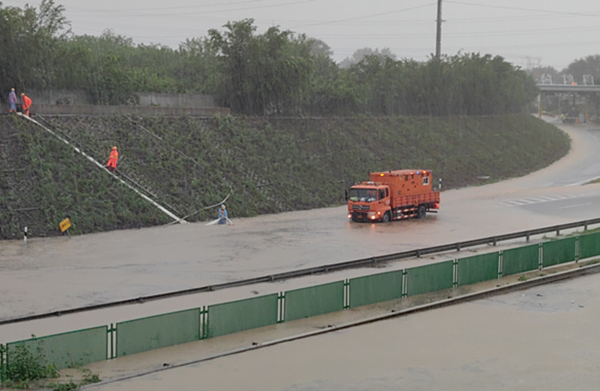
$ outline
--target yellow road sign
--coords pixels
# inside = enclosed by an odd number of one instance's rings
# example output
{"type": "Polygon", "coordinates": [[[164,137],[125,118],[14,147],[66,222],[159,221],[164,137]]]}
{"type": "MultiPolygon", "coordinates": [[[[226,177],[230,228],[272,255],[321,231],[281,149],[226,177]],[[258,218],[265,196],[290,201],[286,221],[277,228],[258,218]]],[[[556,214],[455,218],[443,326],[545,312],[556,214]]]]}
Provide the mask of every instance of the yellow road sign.
{"type": "Polygon", "coordinates": [[[71,223],[69,218],[67,218],[61,222],[60,225],[61,232],[63,232],[71,227],[71,223]]]}

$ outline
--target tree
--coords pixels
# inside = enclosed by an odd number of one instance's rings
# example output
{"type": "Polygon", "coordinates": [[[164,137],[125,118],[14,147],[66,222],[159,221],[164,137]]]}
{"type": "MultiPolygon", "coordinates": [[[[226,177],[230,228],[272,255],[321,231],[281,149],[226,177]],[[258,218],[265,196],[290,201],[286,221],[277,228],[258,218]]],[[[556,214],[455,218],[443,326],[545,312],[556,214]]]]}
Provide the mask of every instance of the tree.
{"type": "Polygon", "coordinates": [[[353,53],[352,57],[348,57],[343,60],[340,64],[340,68],[349,68],[351,65],[359,63],[362,59],[368,56],[386,57],[396,61],[396,55],[391,52],[389,48],[383,48],[380,52],[379,49],[362,48],[357,50],[353,53]]]}
{"type": "Polygon", "coordinates": [[[329,58],[333,55],[333,51],[331,49],[326,43],[321,40],[313,38],[307,38],[304,34],[302,37],[310,47],[310,54],[314,57],[325,57],[329,58]]]}
{"type": "Polygon", "coordinates": [[[240,22],[228,23],[224,26],[227,30],[223,33],[213,29],[209,31],[210,41],[218,51],[223,72],[222,87],[219,94],[220,100],[237,112],[245,114],[262,115],[273,113],[293,112],[297,109],[309,84],[312,67],[307,43],[301,39],[295,39],[290,31],[282,31],[277,27],[271,27],[262,35],[256,35],[252,19],[246,19],[240,22]]]}
{"type": "Polygon", "coordinates": [[[220,68],[221,62],[217,54],[218,50],[210,41],[208,38],[195,38],[187,40],[179,46],[179,53],[180,61],[175,76],[182,86],[180,89],[183,92],[196,92],[217,95],[219,89],[224,83],[223,77],[224,73],[220,68]]]}
{"type": "Polygon", "coordinates": [[[22,9],[15,7],[3,7],[0,2],[0,90],[7,90],[12,87],[18,87],[19,89],[44,88],[51,86],[56,69],[54,65],[54,54],[61,39],[65,39],[70,33],[70,26],[63,14],[65,8],[61,5],[55,5],[53,0],[42,0],[38,9],[27,5],[22,9]]]}
{"type": "Polygon", "coordinates": [[[592,55],[574,61],[568,65],[566,69],[560,72],[564,74],[569,74],[573,75],[575,81],[581,84],[584,75],[593,75],[594,83],[597,84],[600,82],[600,54],[592,55]]]}

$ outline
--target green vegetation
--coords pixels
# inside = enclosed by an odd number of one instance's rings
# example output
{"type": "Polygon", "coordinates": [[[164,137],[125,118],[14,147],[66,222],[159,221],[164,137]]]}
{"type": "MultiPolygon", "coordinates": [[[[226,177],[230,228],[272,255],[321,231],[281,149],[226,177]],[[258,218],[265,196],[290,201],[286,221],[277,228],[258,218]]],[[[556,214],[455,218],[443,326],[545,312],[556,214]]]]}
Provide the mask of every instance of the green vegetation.
{"type": "Polygon", "coordinates": [[[76,390],[79,386],[71,380],[67,383],[50,383],[48,386],[54,391],[67,391],[76,390]]]}
{"type": "Polygon", "coordinates": [[[46,360],[40,348],[32,353],[25,344],[17,344],[12,352],[10,352],[10,364],[6,373],[6,380],[3,385],[10,388],[26,389],[30,387],[31,383],[41,379],[54,378],[58,377],[58,372],[54,366],[46,364],[46,360]]]}
{"type": "MultiPolygon", "coordinates": [[[[43,351],[42,346],[37,346],[33,351],[31,346],[21,342],[14,345],[9,351],[7,355],[9,365],[1,369],[6,371],[1,374],[2,382],[0,388],[19,389],[28,389],[32,387],[38,388],[51,389],[54,391],[63,391],[74,390],[85,385],[100,382],[99,374],[93,374],[89,368],[78,368],[78,376],[79,380],[75,382],[71,379],[67,382],[60,382],[60,374],[56,367],[48,363],[43,351]],[[49,379],[57,379],[59,382],[48,382],[49,379]]],[[[33,334],[31,338],[36,338],[33,334]]]]}
{"type": "MultiPolygon", "coordinates": [[[[120,150],[119,175],[142,186],[146,194],[189,222],[214,218],[214,210],[206,209],[229,195],[228,210],[235,217],[341,205],[346,187],[368,177],[369,171],[405,168],[427,168],[443,179],[444,189],[480,184],[525,174],[545,166],[568,153],[569,139],[555,128],[521,112],[538,93],[533,79],[500,57],[487,54],[461,54],[420,62],[407,59],[397,60],[384,52],[370,52],[343,67],[332,61],[330,48],[322,41],[274,27],[259,35],[252,19],[227,23],[222,31],[210,30],[207,37],[188,39],[176,50],[158,45],[134,45],[131,39],[107,31],[99,37],[72,35],[62,7],[51,0],[42,0],[38,7],[0,7],[0,67],[0,91],[36,89],[85,89],[95,104],[111,105],[136,104],[135,91],[212,94],[219,104],[230,108],[237,116],[208,118],[130,117],[51,117],[40,119],[104,165],[113,144],[120,150]]],[[[67,216],[73,221],[72,234],[151,226],[171,222],[163,213],[50,134],[14,116],[0,118],[0,188],[0,238],[20,238],[25,226],[33,237],[59,235],[58,224],[67,216]]]]}
{"type": "Polygon", "coordinates": [[[71,379],[68,382],[52,383],[47,384],[46,387],[50,388],[54,391],[66,391],[75,390],[83,386],[90,384],[97,383],[101,381],[98,374],[92,373],[90,369],[86,368],[81,368],[80,371],[81,377],[80,381],[76,382],[71,379]]]}
{"type": "Polygon", "coordinates": [[[272,27],[262,34],[257,34],[253,19],[227,23],[222,31],[210,30],[207,37],[188,39],[175,49],[158,45],[134,45],[132,39],[107,31],[100,36],[76,36],[70,32],[69,23],[63,15],[65,9],[51,0],[42,0],[38,8],[27,5],[23,8],[0,6],[0,37],[7,37],[0,42],[0,94],[5,95],[14,86],[19,91],[28,90],[65,89],[86,91],[94,104],[107,105],[136,104],[136,92],[204,93],[214,96],[219,105],[230,108],[233,113],[249,115],[353,115],[357,114],[438,116],[457,115],[485,115],[518,113],[538,95],[534,79],[501,57],[488,54],[461,54],[420,62],[408,59],[397,60],[375,51],[346,67],[340,67],[331,57],[332,53],[326,43],[303,34],[272,27]]]}
{"type": "MultiPolygon", "coordinates": [[[[62,116],[44,118],[52,128],[78,145],[89,155],[105,164],[112,146],[117,145],[120,153],[119,172],[141,184],[152,196],[179,216],[190,216],[187,221],[202,221],[215,218],[215,209],[202,209],[219,202],[231,192],[227,207],[232,216],[240,217],[332,206],[344,204],[344,190],[354,183],[367,178],[369,171],[405,168],[427,168],[443,179],[444,189],[475,185],[523,175],[546,166],[566,154],[569,148],[569,138],[556,128],[527,114],[478,117],[382,117],[360,116],[349,118],[255,118],[241,117],[189,118],[156,117],[136,118],[125,116],[103,117],[84,117],[62,116]]],[[[0,201],[1,238],[21,238],[23,227],[27,226],[32,237],[60,235],[58,224],[69,215],[73,225],[70,233],[75,234],[150,226],[169,223],[169,218],[149,203],[47,132],[15,116],[1,116],[0,121],[0,181],[3,191],[0,201]]]]}

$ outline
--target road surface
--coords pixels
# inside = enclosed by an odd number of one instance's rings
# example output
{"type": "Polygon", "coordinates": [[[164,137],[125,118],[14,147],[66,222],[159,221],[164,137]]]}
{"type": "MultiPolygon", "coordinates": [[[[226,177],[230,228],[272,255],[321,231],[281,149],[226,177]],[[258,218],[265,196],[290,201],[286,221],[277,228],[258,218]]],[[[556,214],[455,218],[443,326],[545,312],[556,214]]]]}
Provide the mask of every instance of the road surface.
{"type": "MultiPolygon", "coordinates": [[[[600,216],[600,185],[586,183],[600,177],[600,167],[596,157],[600,154],[600,129],[596,127],[559,125],[573,138],[573,148],[569,155],[547,168],[524,177],[489,185],[442,192],[441,212],[423,219],[381,224],[357,224],[346,221],[345,206],[234,220],[235,226],[207,226],[202,223],[113,232],[68,238],[35,239],[35,234],[26,244],[20,241],[2,242],[0,249],[0,320],[259,276],[283,271],[396,252],[593,218],[600,216]]],[[[413,389],[435,389],[452,371],[457,376],[471,372],[474,379],[484,379],[486,374],[478,367],[501,362],[490,378],[509,378],[515,367],[495,357],[487,358],[476,355],[490,335],[517,336],[517,331],[505,322],[506,315],[499,310],[494,316],[485,301],[463,305],[457,317],[446,317],[452,308],[374,325],[374,330],[360,328],[278,347],[283,353],[270,353],[273,348],[200,366],[209,370],[198,370],[219,384],[234,386],[236,377],[229,372],[233,368],[254,380],[265,377],[255,372],[271,361],[271,355],[288,364],[285,368],[275,365],[272,371],[279,380],[254,389],[302,390],[307,389],[373,389],[397,389],[397,382],[413,379],[413,389]],[[457,338],[450,349],[436,352],[443,342],[426,337],[433,327],[442,336],[449,333],[457,338]],[[344,357],[339,364],[320,361],[313,356],[314,344],[330,347],[322,356],[344,357]],[[377,370],[377,354],[399,363],[395,370],[388,368],[387,374],[377,370]],[[489,333],[472,342],[463,338],[481,327],[490,328],[489,333]],[[405,363],[403,358],[416,351],[423,352],[418,365],[405,363]],[[451,350],[465,359],[459,371],[449,357],[451,350]],[[352,374],[347,388],[337,374],[345,371],[352,374]],[[430,380],[428,362],[442,372],[430,380]],[[357,341],[380,347],[376,353],[357,341]],[[356,347],[351,353],[343,351],[345,344],[356,347]],[[303,367],[299,361],[283,359],[287,355],[308,364],[303,367]],[[312,367],[326,378],[309,373],[312,367]],[[351,334],[353,343],[340,337],[351,334]],[[294,380],[303,373],[303,379],[294,380]]],[[[85,314],[0,327],[0,342],[5,342],[45,331],[49,334],[76,329],[134,318],[248,296],[250,287],[203,294],[207,300],[198,303],[197,298],[185,297],[85,314]]],[[[532,319],[519,327],[524,339],[535,338],[541,326],[532,319]]],[[[154,377],[159,386],[179,384],[165,373],[166,378],[154,377]]],[[[296,282],[292,280],[276,286],[276,290],[290,289],[296,282]]],[[[190,384],[202,384],[202,379],[181,375],[190,384]]],[[[513,345],[494,340],[501,350],[513,345]]],[[[545,377],[536,372],[537,380],[545,377]]]]}

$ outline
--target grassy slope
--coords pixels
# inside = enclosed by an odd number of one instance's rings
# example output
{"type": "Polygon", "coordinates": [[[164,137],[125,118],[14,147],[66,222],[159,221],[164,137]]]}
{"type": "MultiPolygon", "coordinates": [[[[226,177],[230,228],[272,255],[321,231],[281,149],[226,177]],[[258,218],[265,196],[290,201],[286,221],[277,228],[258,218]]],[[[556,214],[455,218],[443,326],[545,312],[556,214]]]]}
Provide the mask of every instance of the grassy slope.
{"type": "MultiPolygon", "coordinates": [[[[569,138],[557,129],[528,115],[467,118],[364,117],[331,119],[270,119],[230,117],[205,119],[156,117],[46,117],[52,127],[81,146],[90,155],[105,163],[112,145],[118,145],[120,154],[119,171],[142,185],[160,201],[180,216],[194,214],[189,221],[214,219],[215,210],[201,209],[220,201],[232,190],[228,205],[230,214],[237,217],[338,205],[343,202],[344,189],[356,181],[367,179],[369,171],[405,168],[428,168],[444,180],[444,189],[480,184],[479,176],[490,176],[492,181],[522,175],[548,165],[569,152],[569,138]]],[[[0,121],[0,160],[4,171],[0,171],[0,233],[2,238],[18,237],[24,225],[29,226],[33,236],[58,235],[58,223],[68,214],[72,218],[74,234],[168,223],[168,219],[145,201],[47,133],[15,117],[1,116],[0,121]]]]}

